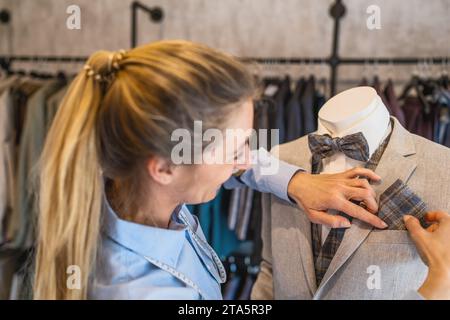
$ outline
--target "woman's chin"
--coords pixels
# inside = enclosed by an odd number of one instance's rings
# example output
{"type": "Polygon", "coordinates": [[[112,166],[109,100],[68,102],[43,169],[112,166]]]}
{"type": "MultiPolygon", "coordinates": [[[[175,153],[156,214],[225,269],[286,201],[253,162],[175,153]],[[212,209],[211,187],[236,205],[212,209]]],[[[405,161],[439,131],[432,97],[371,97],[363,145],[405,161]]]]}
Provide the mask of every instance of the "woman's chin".
{"type": "Polygon", "coordinates": [[[195,205],[205,203],[210,201],[214,199],[217,195],[220,189],[220,187],[215,190],[216,191],[208,192],[208,193],[203,195],[200,199],[197,199],[193,201],[189,201],[188,203],[192,205],[195,205]]]}
{"type": "Polygon", "coordinates": [[[220,187],[218,187],[214,192],[213,190],[210,194],[209,192],[208,194],[202,202],[208,202],[214,199],[217,195],[220,189],[220,187]]]}

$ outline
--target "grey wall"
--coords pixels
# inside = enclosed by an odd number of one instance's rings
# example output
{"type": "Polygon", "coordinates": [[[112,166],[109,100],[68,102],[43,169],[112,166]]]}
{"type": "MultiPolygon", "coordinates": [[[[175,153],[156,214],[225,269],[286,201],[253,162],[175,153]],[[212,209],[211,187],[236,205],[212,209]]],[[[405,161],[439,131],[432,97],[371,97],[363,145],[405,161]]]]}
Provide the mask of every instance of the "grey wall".
{"type": "MultiPolygon", "coordinates": [[[[240,56],[326,57],[331,51],[332,23],[327,11],[332,0],[157,0],[153,1],[143,0],[147,5],[160,5],[165,11],[166,17],[162,26],[151,23],[144,15],[140,15],[139,36],[140,43],[158,40],[161,36],[166,39],[180,38],[202,42],[240,56]]],[[[0,0],[0,8],[9,8],[12,12],[12,23],[8,26],[0,25],[0,54],[87,55],[98,49],[113,49],[128,48],[130,41],[130,19],[129,6],[132,0],[0,0]],[[78,4],[81,8],[82,30],[68,30],[65,23],[67,18],[66,9],[69,4],[78,4]]],[[[369,56],[450,56],[450,0],[344,0],[347,7],[347,14],[342,23],[340,52],[342,56],[352,57],[369,56]],[[376,3],[381,9],[381,30],[369,31],[366,26],[366,7],[376,3]]],[[[263,72],[281,73],[289,72],[295,76],[303,72],[326,73],[326,67],[297,66],[297,67],[262,68],[263,72]]],[[[369,76],[374,73],[374,67],[340,67],[341,79],[359,79],[363,73],[369,76]]],[[[408,78],[414,67],[388,67],[376,69],[383,78],[389,76],[399,79],[408,78]]],[[[41,64],[38,68],[52,68],[41,64]]]]}

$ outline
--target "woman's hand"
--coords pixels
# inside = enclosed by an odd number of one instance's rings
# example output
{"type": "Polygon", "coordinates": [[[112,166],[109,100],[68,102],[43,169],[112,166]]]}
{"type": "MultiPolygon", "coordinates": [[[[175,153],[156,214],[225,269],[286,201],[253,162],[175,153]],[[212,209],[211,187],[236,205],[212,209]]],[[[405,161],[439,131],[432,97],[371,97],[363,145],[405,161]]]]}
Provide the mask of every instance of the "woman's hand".
{"type": "Polygon", "coordinates": [[[288,195],[303,207],[311,222],[328,226],[334,228],[350,227],[351,225],[348,219],[338,215],[331,215],[326,212],[329,208],[341,211],[348,215],[371,224],[375,227],[383,229],[388,226],[374,214],[378,211],[378,206],[375,199],[376,195],[368,180],[379,181],[381,178],[372,171],[364,168],[356,168],[339,174],[310,174],[302,172],[298,172],[291,180],[288,186],[288,195]],[[363,201],[367,210],[353,203],[349,200],[363,201]],[[358,179],[360,177],[365,177],[368,179],[358,179]]]}
{"type": "Polygon", "coordinates": [[[429,212],[426,216],[426,221],[433,224],[426,229],[422,228],[417,218],[407,215],[404,216],[404,220],[411,237],[414,242],[423,261],[429,267],[429,271],[426,280],[418,291],[425,299],[450,299],[450,214],[442,212],[429,212]]]}

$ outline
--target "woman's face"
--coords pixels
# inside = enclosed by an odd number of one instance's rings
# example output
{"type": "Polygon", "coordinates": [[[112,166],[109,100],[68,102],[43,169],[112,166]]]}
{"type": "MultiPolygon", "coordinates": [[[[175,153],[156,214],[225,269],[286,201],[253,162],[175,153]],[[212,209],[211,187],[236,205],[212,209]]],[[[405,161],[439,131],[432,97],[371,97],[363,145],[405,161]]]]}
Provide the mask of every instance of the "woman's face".
{"type": "Polygon", "coordinates": [[[191,204],[203,203],[212,200],[216,195],[222,184],[229,179],[234,172],[247,169],[249,166],[249,153],[250,151],[248,142],[253,126],[253,102],[250,98],[230,116],[229,123],[225,132],[222,131],[223,137],[223,142],[218,147],[207,150],[203,153],[204,160],[202,164],[196,164],[177,167],[177,186],[179,186],[178,194],[183,195],[179,202],[191,204]],[[215,160],[204,164],[206,157],[215,160]]]}

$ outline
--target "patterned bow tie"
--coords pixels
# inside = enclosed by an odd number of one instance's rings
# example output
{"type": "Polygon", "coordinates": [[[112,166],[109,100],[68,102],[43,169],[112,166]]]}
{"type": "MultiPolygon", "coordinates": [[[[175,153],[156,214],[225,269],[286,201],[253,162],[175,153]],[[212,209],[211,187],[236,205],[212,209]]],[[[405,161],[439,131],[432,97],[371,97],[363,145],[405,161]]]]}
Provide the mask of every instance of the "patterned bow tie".
{"type": "Polygon", "coordinates": [[[327,134],[323,135],[311,134],[308,135],[308,141],[312,156],[312,173],[318,173],[322,171],[322,159],[329,157],[339,152],[343,152],[346,156],[355,160],[366,162],[369,158],[369,149],[367,141],[362,133],[359,132],[354,134],[348,135],[341,138],[339,137],[333,138],[327,134]]]}

